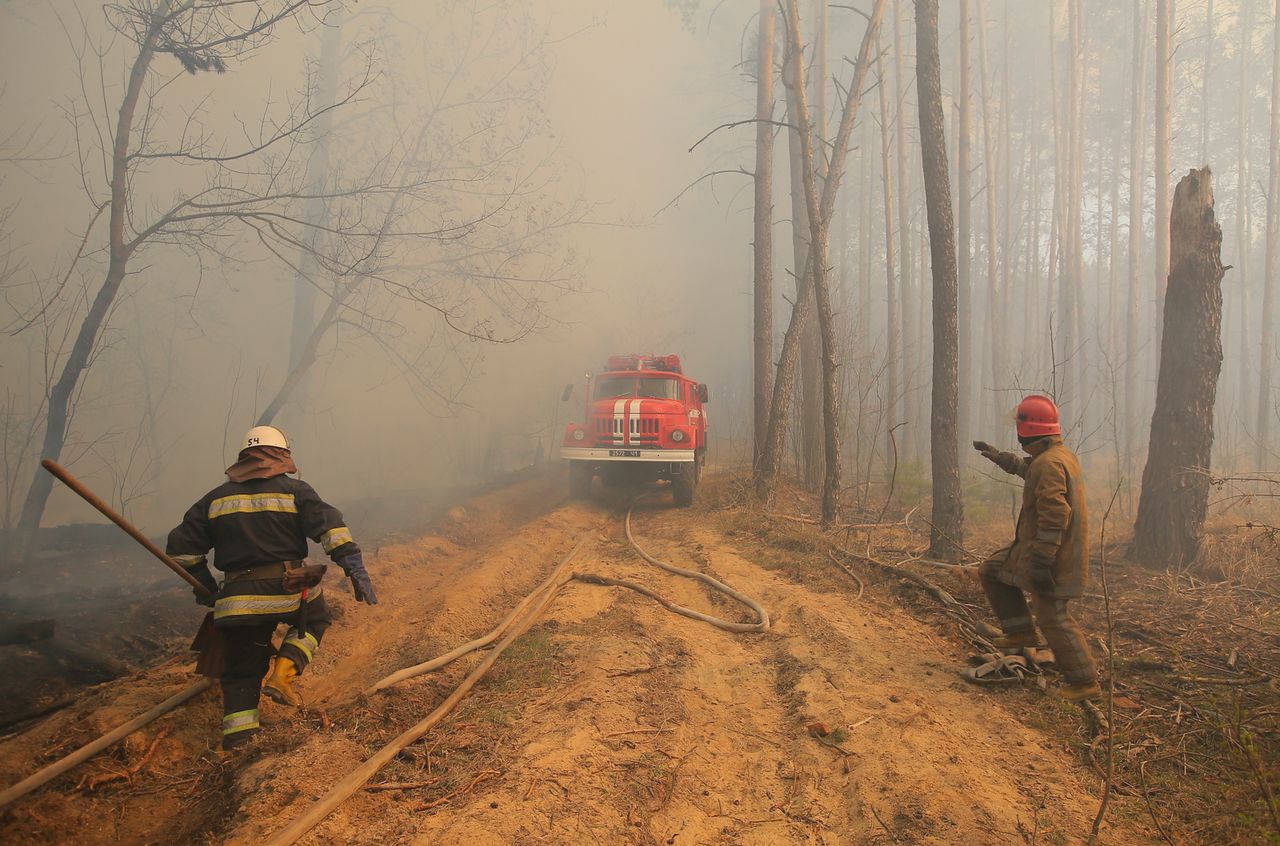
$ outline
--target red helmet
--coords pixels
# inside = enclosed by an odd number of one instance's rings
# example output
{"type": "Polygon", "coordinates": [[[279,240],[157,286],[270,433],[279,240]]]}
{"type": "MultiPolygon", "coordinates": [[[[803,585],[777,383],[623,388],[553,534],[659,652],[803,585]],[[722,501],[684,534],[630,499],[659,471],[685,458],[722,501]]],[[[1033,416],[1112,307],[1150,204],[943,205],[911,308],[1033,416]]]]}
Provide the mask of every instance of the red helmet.
{"type": "Polygon", "coordinates": [[[1061,435],[1058,406],[1049,398],[1042,395],[1029,395],[1023,399],[1016,409],[1016,426],[1018,436],[1022,438],[1035,438],[1052,435],[1061,435]]]}

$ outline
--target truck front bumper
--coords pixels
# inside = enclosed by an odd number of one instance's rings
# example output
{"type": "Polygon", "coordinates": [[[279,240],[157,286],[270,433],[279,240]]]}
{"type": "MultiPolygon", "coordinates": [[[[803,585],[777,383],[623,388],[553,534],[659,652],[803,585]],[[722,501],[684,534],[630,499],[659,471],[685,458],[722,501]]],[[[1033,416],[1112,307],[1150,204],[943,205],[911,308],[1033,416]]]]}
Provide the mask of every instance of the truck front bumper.
{"type": "Polygon", "coordinates": [[[570,460],[627,462],[660,463],[694,463],[696,452],[692,449],[683,450],[661,449],[644,449],[617,447],[592,448],[588,447],[562,447],[559,454],[562,459],[570,460]]]}

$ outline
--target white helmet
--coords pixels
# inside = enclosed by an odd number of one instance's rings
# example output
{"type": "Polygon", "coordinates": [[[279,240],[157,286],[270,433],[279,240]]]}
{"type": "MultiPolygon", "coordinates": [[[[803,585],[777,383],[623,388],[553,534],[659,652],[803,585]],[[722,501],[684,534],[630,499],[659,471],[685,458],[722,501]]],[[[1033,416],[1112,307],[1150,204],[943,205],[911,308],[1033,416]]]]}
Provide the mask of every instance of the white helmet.
{"type": "Polygon", "coordinates": [[[242,450],[257,446],[271,446],[290,449],[288,438],[282,430],[272,426],[255,426],[247,431],[241,449],[242,450]]]}

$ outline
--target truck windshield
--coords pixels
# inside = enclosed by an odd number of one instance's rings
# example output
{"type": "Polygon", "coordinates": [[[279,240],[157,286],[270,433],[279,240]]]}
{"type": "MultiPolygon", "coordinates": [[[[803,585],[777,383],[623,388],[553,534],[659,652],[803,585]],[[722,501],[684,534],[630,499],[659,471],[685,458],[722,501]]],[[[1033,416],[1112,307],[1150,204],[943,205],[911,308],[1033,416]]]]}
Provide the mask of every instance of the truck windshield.
{"type": "Polygon", "coordinates": [[[603,399],[629,397],[636,397],[662,399],[679,399],[679,383],[677,379],[658,377],[613,376],[600,378],[595,382],[594,399],[603,399]]]}

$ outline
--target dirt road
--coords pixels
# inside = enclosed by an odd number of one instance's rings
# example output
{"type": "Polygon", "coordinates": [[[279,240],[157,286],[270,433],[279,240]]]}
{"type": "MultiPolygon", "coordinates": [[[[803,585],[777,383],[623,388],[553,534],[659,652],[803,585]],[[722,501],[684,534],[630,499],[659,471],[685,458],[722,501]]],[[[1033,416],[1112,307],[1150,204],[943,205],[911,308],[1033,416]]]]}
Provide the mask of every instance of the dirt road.
{"type": "MultiPolygon", "coordinates": [[[[761,601],[774,621],[765,633],[731,634],[676,615],[630,591],[572,582],[448,721],[408,750],[301,842],[311,844],[831,844],[864,843],[965,844],[1083,843],[1097,805],[1100,780],[1059,742],[1020,719],[1016,711],[1044,697],[1038,690],[989,692],[964,685],[954,671],[966,656],[873,585],[859,600],[852,580],[810,553],[770,547],[744,528],[751,516],[712,505],[674,511],[660,495],[636,510],[637,539],[659,558],[708,573],[761,601]],[[819,721],[833,732],[820,740],[805,728],[819,721]]],[[[340,616],[302,687],[310,708],[301,716],[265,705],[263,739],[251,753],[224,761],[211,752],[220,711],[211,693],[0,815],[0,840],[29,843],[257,843],[287,822],[368,754],[435,706],[481,656],[361,701],[356,693],[394,669],[433,657],[492,628],[586,532],[594,538],[572,568],[644,583],[676,603],[745,622],[746,610],[696,583],[660,572],[637,557],[621,535],[621,501],[565,504],[560,479],[537,479],[474,500],[450,511],[433,535],[373,552],[371,567],[384,600],[376,609],[355,604],[339,587],[327,589],[340,616]],[[103,781],[94,789],[75,789],[86,775],[103,781]]],[[[95,689],[83,702],[0,746],[0,779],[11,784],[40,762],[143,709],[188,681],[185,663],[174,663],[95,689]]],[[[1123,803],[1102,843],[1157,842],[1123,803]]]]}

